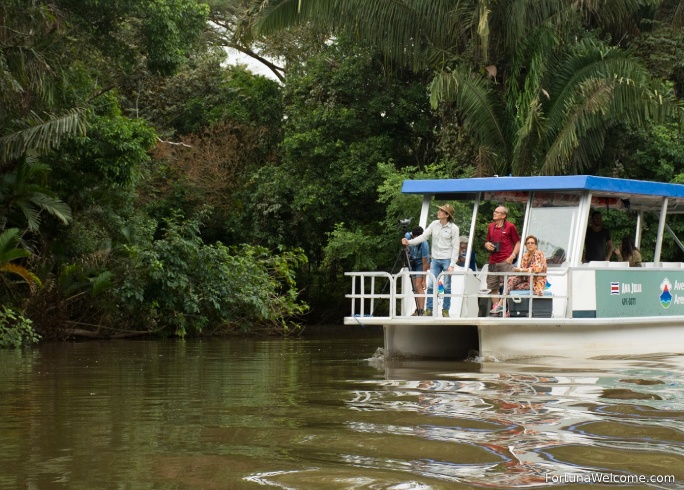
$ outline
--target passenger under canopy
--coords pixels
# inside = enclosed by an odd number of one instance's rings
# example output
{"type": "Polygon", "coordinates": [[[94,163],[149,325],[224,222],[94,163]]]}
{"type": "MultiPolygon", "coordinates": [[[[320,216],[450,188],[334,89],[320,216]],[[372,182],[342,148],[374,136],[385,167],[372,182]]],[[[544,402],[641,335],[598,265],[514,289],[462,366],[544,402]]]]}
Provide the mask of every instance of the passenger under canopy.
{"type": "Polygon", "coordinates": [[[576,266],[581,263],[584,238],[592,207],[609,211],[636,212],[635,245],[640,248],[644,212],[652,212],[659,215],[658,237],[653,255],[655,263],[661,261],[662,239],[665,231],[671,234],[683,252],[684,246],[665,223],[667,214],[684,214],[684,187],[674,184],[590,176],[534,176],[529,177],[498,177],[459,179],[421,180],[406,180],[401,191],[410,194],[422,194],[424,198],[420,222],[425,227],[432,199],[461,201],[470,200],[475,202],[470,230],[470,241],[467,254],[469,258],[472,251],[477,213],[480,202],[485,201],[526,203],[525,218],[521,228],[521,236],[536,235],[540,241],[540,248],[548,258],[563,251],[568,265],[576,266]]]}

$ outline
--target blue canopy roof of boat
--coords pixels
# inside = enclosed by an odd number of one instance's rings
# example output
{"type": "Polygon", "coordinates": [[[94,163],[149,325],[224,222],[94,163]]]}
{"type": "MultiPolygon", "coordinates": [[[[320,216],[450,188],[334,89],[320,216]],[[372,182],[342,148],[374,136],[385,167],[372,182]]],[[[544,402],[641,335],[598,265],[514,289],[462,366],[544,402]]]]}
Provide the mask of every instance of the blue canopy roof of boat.
{"type": "Polygon", "coordinates": [[[580,175],[570,176],[538,176],[516,177],[496,177],[453,179],[409,180],[404,181],[402,192],[412,194],[469,194],[481,192],[532,191],[556,192],[561,191],[591,191],[596,195],[660,197],[684,198],[684,185],[636,180],[580,175]]]}

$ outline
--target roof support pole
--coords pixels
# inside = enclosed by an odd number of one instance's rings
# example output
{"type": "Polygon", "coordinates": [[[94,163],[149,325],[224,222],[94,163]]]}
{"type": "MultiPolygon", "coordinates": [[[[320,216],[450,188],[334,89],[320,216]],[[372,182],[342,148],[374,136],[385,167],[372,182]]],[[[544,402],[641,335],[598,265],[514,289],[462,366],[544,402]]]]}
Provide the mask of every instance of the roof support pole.
{"type": "Polygon", "coordinates": [[[654,262],[661,262],[661,257],[662,243],[665,227],[667,211],[668,203],[668,197],[663,197],[660,216],[659,223],[656,245],[654,256],[654,262]]]}
{"type": "Polygon", "coordinates": [[[473,253],[473,249],[474,243],[477,218],[479,211],[479,206],[481,197],[481,193],[477,193],[477,197],[474,201],[473,210],[471,221],[469,234],[469,238],[464,265],[464,269],[467,270],[469,266],[471,254],[473,253]]]}
{"type": "Polygon", "coordinates": [[[684,245],[679,239],[674,232],[669,226],[670,225],[665,224],[665,228],[675,241],[678,246],[679,246],[680,250],[684,251],[684,245]]]}
{"type": "Polygon", "coordinates": [[[642,229],[643,215],[643,211],[639,211],[637,214],[636,220],[635,241],[635,247],[640,250],[640,245],[642,229]]]}
{"type": "Polygon", "coordinates": [[[432,200],[433,194],[424,194],[423,201],[419,221],[419,225],[425,229],[427,226],[427,222],[429,215],[430,205],[432,200]]]}
{"type": "MultiPolygon", "coordinates": [[[[532,209],[533,198],[534,192],[529,192],[527,200],[525,213],[521,237],[522,242],[524,242],[529,233],[529,229],[532,209]]],[[[519,251],[516,261],[521,260],[522,255],[526,250],[524,245],[521,245],[519,251]]]]}
{"type": "Polygon", "coordinates": [[[592,194],[591,192],[584,192],[580,197],[578,218],[576,225],[576,229],[571,231],[571,236],[575,237],[574,242],[571,249],[572,251],[571,255],[568,259],[571,266],[577,266],[581,264],[582,257],[583,255],[584,243],[590,215],[592,194]]]}

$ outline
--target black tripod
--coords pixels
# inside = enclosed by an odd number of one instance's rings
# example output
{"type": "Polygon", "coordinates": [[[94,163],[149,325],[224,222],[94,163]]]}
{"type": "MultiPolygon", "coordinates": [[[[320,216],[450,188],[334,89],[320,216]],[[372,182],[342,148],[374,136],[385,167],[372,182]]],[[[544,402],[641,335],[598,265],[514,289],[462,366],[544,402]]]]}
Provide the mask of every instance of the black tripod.
{"type": "MultiPolygon", "coordinates": [[[[393,266],[391,272],[393,274],[395,273],[397,264],[401,261],[409,271],[409,278],[416,305],[416,310],[420,316],[421,312],[419,306],[416,287],[415,286],[414,277],[410,275],[412,271],[411,266],[411,258],[408,246],[402,245],[400,250],[398,252],[393,266]]],[[[411,218],[398,221],[402,227],[402,238],[405,238],[408,231],[408,227],[411,222],[411,218]]]]}

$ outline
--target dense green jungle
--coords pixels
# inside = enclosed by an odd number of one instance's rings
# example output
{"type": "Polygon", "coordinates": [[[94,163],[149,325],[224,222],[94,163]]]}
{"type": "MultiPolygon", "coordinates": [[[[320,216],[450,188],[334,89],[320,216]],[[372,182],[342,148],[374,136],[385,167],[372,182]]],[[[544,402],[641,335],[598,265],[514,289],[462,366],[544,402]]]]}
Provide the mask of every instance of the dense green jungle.
{"type": "MultiPolygon", "coordinates": [[[[17,347],[49,339],[222,335],[293,335],[314,324],[340,324],[348,310],[346,270],[393,270],[399,249],[400,219],[418,217],[420,197],[400,194],[403,179],[512,175],[588,174],[684,183],[684,32],[684,3],[677,0],[615,0],[610,2],[550,0],[399,0],[387,3],[358,0],[153,0],[0,0],[0,347],[17,347]],[[270,70],[269,78],[228,63],[229,54],[239,52],[270,70]]],[[[631,216],[613,212],[604,222],[618,239],[632,227],[631,216]]],[[[662,254],[672,260],[684,260],[676,245],[667,243],[662,254]]],[[[654,229],[643,234],[644,250],[654,239],[654,229]]],[[[684,232],[684,223],[674,223],[674,232],[684,232]]]]}

